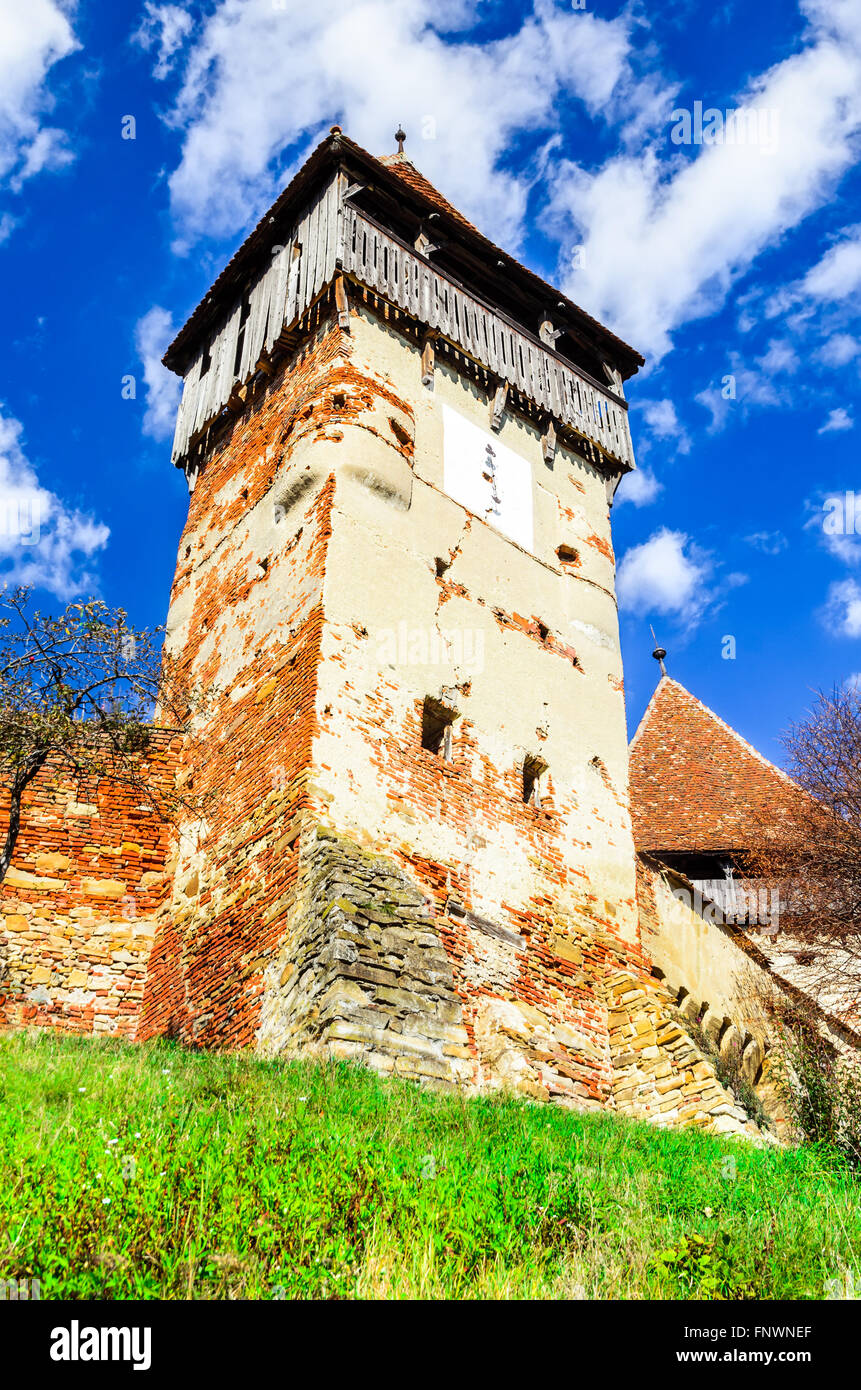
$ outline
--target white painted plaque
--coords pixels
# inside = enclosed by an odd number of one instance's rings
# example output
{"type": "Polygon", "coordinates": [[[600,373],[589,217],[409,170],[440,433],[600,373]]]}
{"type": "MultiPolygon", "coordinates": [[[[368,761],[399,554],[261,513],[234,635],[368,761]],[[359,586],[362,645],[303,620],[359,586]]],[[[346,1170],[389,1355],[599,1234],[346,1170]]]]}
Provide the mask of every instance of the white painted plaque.
{"type": "Polygon", "coordinates": [[[532,471],[530,462],[502,444],[496,435],[482,429],[443,403],[444,451],[444,489],[453,499],[527,550],[533,550],[533,516],[532,471]]]}

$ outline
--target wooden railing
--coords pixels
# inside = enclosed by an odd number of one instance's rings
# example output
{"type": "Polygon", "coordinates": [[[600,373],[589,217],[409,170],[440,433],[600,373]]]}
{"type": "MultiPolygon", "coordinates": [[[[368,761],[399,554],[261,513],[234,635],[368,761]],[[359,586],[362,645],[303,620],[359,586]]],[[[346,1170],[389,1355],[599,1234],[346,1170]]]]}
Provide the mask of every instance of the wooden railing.
{"type": "Polygon", "coordinates": [[[194,443],[224,410],[235,391],[253,375],[262,354],[270,353],[282,332],[296,325],[339,269],[463,351],[502,382],[507,382],[562,425],[567,425],[625,467],[634,463],[625,401],[600,386],[521,326],[438,270],[429,260],[356,209],[344,195],[345,176],[335,174],[305,209],[283,244],[273,247],[272,256],[199,351],[185,377],[173,447],[173,462],[184,463],[194,443]]]}
{"type": "Polygon", "coordinates": [[[284,242],[273,247],[271,257],[251,282],[246,295],[238,300],[207,343],[203,344],[185,376],[183,392],[177,419],[172,456],[177,465],[186,458],[191,444],[224,409],[235,388],[245,383],[255,372],[262,353],[271,353],[283,329],[297,322],[335,272],[339,221],[339,183],[334,176],[310,203],[284,242]]]}
{"type": "Polygon", "coordinates": [[[424,258],[348,203],[344,208],[341,259],[345,271],[460,348],[500,379],[509,383],[558,420],[597,444],[604,452],[625,465],[634,466],[626,404],[604,390],[521,327],[440,272],[424,258]]]}

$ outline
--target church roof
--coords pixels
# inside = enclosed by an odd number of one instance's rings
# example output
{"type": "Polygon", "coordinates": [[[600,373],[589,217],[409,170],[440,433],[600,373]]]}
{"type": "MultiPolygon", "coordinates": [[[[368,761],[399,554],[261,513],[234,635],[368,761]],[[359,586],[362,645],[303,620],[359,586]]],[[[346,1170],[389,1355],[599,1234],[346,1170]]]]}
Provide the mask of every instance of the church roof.
{"type": "Polygon", "coordinates": [[[202,333],[214,327],[236,301],[254,270],[271,256],[271,247],[283,239],[285,228],[316,187],[336,167],[343,164],[385,194],[394,195],[400,204],[409,206],[419,218],[430,209],[440,215],[441,221],[435,224],[443,232],[456,233],[493,275],[501,275],[526,298],[559,305],[563,313],[616,364],[624,379],[634,374],[644,362],[643,356],[565,296],[486,238],[403,156],[376,158],[334,127],[331,134],[318,145],[227,264],[165,352],[163,362],[172,370],[184,375],[202,333]]]}
{"type": "Polygon", "coordinates": [[[480,236],[480,232],[416,167],[404,154],[382,157],[379,162],[385,166],[438,211],[443,212],[464,229],[480,236]]]}
{"type": "Polygon", "coordinates": [[[740,851],[751,846],[758,821],[779,816],[790,803],[795,784],[677,681],[665,676],[659,682],[630,745],[630,798],[636,848],[652,852],[701,854],[740,851]]]}

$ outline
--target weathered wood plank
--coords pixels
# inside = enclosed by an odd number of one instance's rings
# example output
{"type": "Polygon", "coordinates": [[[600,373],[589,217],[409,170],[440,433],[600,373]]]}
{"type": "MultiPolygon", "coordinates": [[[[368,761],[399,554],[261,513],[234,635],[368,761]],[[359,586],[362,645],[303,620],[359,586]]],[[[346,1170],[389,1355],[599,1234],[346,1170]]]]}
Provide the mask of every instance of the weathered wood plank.
{"type": "Polygon", "coordinates": [[[182,395],[178,412],[172,451],[172,461],[176,461],[184,456],[187,451],[190,437],[192,432],[199,388],[199,372],[204,352],[200,350],[194,359],[184,379],[182,395]]]}
{"type": "Polygon", "coordinates": [[[303,253],[300,265],[300,274],[297,309],[297,313],[301,314],[305,306],[310,302],[316,258],[316,246],[314,240],[317,220],[316,215],[316,203],[313,203],[303,217],[300,226],[299,236],[302,243],[303,253]]]}
{"type": "Polygon", "coordinates": [[[235,364],[241,315],[241,301],[238,301],[229,317],[224,331],[219,366],[219,373],[215,388],[215,401],[213,413],[217,414],[226,403],[236,376],[234,369],[235,364]]]}
{"type": "MultiPolygon", "coordinates": [[[[271,350],[283,328],[295,324],[324,285],[333,281],[339,262],[364,285],[445,338],[498,378],[529,397],[539,409],[590,439],[611,456],[625,463],[634,463],[626,407],[555,355],[550,339],[550,325],[542,323],[546,344],[514,325],[360,213],[344,196],[345,180],[335,176],[318,194],[288,241],[253,285],[238,377],[243,382],[253,373],[263,347],[271,350]]],[[[239,309],[238,304],[209,342],[211,366],[203,376],[192,377],[202,364],[202,353],[190,369],[177,422],[173,453],[180,458],[191,438],[223,408],[236,377],[233,372],[239,309]]],[[[620,381],[607,370],[610,387],[621,391],[620,381]]],[[[339,321],[344,321],[344,303],[338,302],[339,321]]],[[[423,353],[423,376],[427,376],[427,356],[423,353]]]]}
{"type": "Polygon", "coordinates": [[[253,373],[262,348],[271,287],[268,283],[268,270],[260,275],[252,288],[249,298],[249,312],[245,322],[243,343],[239,374],[240,380],[244,381],[253,373]]]}
{"type": "Polygon", "coordinates": [[[202,389],[199,396],[195,422],[195,433],[203,428],[204,423],[211,418],[214,405],[216,385],[219,367],[223,330],[219,329],[208,347],[209,364],[202,377],[202,389]]]}
{"type": "Polygon", "coordinates": [[[334,282],[335,300],[339,326],[349,332],[350,320],[349,303],[347,294],[345,278],[342,272],[335,276],[334,282]]]}
{"type": "Polygon", "coordinates": [[[505,411],[510,384],[504,380],[497,388],[491,403],[490,414],[491,429],[498,431],[501,427],[505,411]]]}
{"type": "Polygon", "coordinates": [[[336,264],[339,254],[339,184],[340,176],[336,174],[330,179],[325,192],[323,203],[325,227],[325,250],[317,272],[315,295],[329,282],[336,270],[336,264]]]}
{"type": "Polygon", "coordinates": [[[301,263],[305,252],[300,240],[296,239],[292,244],[292,250],[291,259],[288,271],[288,283],[284,321],[284,327],[291,327],[297,320],[299,316],[299,288],[301,281],[301,263]]]}
{"type": "Polygon", "coordinates": [[[294,243],[291,237],[282,247],[276,258],[275,279],[271,296],[265,343],[266,350],[271,353],[283,326],[285,317],[289,271],[291,263],[294,243]]]}

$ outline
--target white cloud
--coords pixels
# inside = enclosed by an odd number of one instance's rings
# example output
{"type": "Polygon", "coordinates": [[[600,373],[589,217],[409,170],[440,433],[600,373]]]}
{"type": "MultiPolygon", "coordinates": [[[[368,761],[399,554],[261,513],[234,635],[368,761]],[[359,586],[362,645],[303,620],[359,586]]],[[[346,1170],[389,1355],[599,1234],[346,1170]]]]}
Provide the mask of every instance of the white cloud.
{"type": "Polygon", "coordinates": [[[847,431],[854,427],[854,419],[844,407],[838,407],[830,411],[825,421],[816,432],[821,435],[826,433],[847,431]]]}
{"type": "Polygon", "coordinates": [[[641,615],[651,612],[676,618],[688,625],[693,625],[701,616],[715,596],[711,586],[715,569],[714,556],[699,547],[684,532],[661,528],[644,542],[629,549],[622,558],[617,575],[617,591],[621,608],[641,615]]]}
{"type": "Polygon", "coordinates": [[[771,293],[765,302],[764,313],[767,318],[773,318],[796,307],[795,322],[800,324],[819,307],[843,303],[861,288],[861,229],[854,226],[842,228],[839,238],[803,276],[771,293]]]}
{"type": "Polygon", "coordinates": [[[833,636],[861,637],[861,587],[854,579],[848,578],[832,583],[828,591],[825,607],[820,615],[824,624],[833,636]]]}
{"type": "Polygon", "coordinates": [[[473,43],[456,32],[476,21],[476,5],[469,0],[331,0],[323,6],[218,0],[191,37],[186,34],[170,6],[153,7],[137,40],[158,49],[157,76],[182,50],[179,91],[167,119],[183,136],[181,161],[170,177],[170,195],[183,247],[201,235],[231,235],[247,226],[283,186],[289,172],[335,120],[354,140],[377,153],[394,149],[393,132],[401,120],[408,134],[407,154],[481,229],[516,250],[534,168],[515,175],[501,166],[515,136],[535,132],[546,140],[542,160],[558,133],[566,94],[577,97],[599,118],[625,117],[629,131],[657,101],[656,81],[634,76],[629,14],[609,20],[539,0],[517,30],[502,38],[473,43]]]}
{"type": "Polygon", "coordinates": [[[679,325],[718,310],[734,280],[766,249],[820,205],[855,160],[861,128],[861,27],[853,0],[801,0],[809,24],[806,44],[753,81],[738,103],[779,114],[779,137],[770,155],[755,144],[704,144],[694,158],[682,153],[668,164],[648,148],[637,157],[621,153],[595,171],[568,162],[557,181],[554,206],[584,249],[582,269],[569,275],[567,287],[585,306],[654,358],[665,354],[679,325]]]}
{"type": "Polygon", "coordinates": [[[29,178],[43,170],[60,167],[73,159],[64,131],[43,122],[54,104],[46,82],[53,65],[80,48],[68,19],[72,4],[60,4],[53,0],[27,0],[21,3],[6,3],[0,11],[0,175],[15,192],[29,178]]]}
{"type": "Polygon", "coordinates": [[[727,397],[716,387],[708,387],[695,394],[694,400],[710,413],[711,419],[707,428],[709,433],[719,433],[727,424],[730,417],[730,411],[734,403],[734,398],[727,397]]]}
{"type": "Polygon", "coordinates": [[[835,301],[844,300],[861,288],[861,234],[858,229],[848,229],[852,233],[844,240],[831,247],[817,264],[805,275],[798,290],[804,296],[820,300],[835,301]]]}
{"type": "Polygon", "coordinates": [[[9,582],[33,585],[65,601],[77,594],[96,590],[97,580],[88,563],[109,539],[109,529],[90,515],[68,507],[53,493],[40,484],[36,473],[22,450],[22,425],[13,417],[0,413],[0,575],[9,582]]]}
{"type": "Polygon", "coordinates": [[[142,427],[145,434],[157,440],[172,438],[182,385],[178,377],[163,366],[161,359],[176,331],[170,314],[160,306],[154,306],[138,321],[135,331],[136,348],[143,365],[146,390],[146,407],[142,427]]]}
{"type": "Polygon", "coordinates": [[[638,468],[623,476],[615,495],[614,502],[616,506],[629,502],[638,507],[650,504],[656,499],[662,489],[662,485],[651,471],[643,468],[638,468]]]}
{"type": "Polygon", "coordinates": [[[824,534],[822,544],[831,556],[848,566],[853,566],[861,563],[861,538],[852,534],[824,534]]]}
{"type": "Polygon", "coordinates": [[[792,374],[797,371],[800,365],[800,360],[795,350],[790,343],[784,340],[771,340],[766,353],[757,360],[757,365],[766,373],[772,376],[780,374],[792,374]]]}
{"type": "Polygon", "coordinates": [[[783,532],[777,531],[761,531],[745,536],[745,541],[763,554],[774,556],[785,550],[789,544],[783,532]]]}
{"type": "Polygon", "coordinates": [[[150,0],[146,0],[143,19],[139,28],[132,37],[132,41],[147,51],[156,50],[157,58],[153,73],[157,80],[162,81],[170,74],[176,58],[192,30],[192,19],[190,14],[179,6],[170,4],[155,4],[150,0]]]}
{"type": "MultiPolygon", "coordinates": [[[[778,383],[775,378],[777,374],[761,370],[755,371],[744,366],[738,354],[733,352],[729,354],[728,363],[730,370],[722,379],[721,386],[709,386],[694,395],[694,399],[712,414],[708,428],[709,433],[719,433],[729,422],[732,411],[741,409],[742,416],[746,416],[750,409],[774,407],[787,403],[791,399],[785,385],[778,383]]],[[[759,360],[760,365],[765,362],[764,358],[759,360]]]]}
{"type": "Polygon", "coordinates": [[[824,364],[831,367],[839,367],[845,365],[858,356],[861,346],[855,338],[846,333],[835,333],[824,342],[817,355],[824,364]]]}
{"type": "Polygon", "coordinates": [[[647,426],[651,434],[659,440],[675,440],[677,453],[687,454],[691,447],[690,438],[678,418],[673,401],[666,398],[658,400],[638,400],[634,403],[637,410],[642,412],[647,426]]]}

